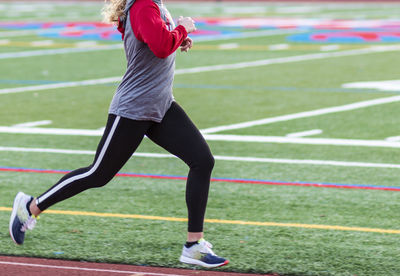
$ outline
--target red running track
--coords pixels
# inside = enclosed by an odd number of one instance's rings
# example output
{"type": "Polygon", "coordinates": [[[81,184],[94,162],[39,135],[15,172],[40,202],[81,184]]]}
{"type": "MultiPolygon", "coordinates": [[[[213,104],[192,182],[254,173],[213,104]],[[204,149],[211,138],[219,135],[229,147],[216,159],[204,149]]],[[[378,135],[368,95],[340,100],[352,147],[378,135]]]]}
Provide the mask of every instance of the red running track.
{"type": "Polygon", "coordinates": [[[119,264],[94,263],[74,261],[22,257],[8,256],[0,256],[0,275],[3,276],[20,275],[39,276],[79,276],[114,276],[118,275],[139,276],[220,276],[277,276],[279,275],[255,274],[246,274],[214,271],[208,270],[201,270],[179,269],[155,267],[136,266],[119,264]]]}

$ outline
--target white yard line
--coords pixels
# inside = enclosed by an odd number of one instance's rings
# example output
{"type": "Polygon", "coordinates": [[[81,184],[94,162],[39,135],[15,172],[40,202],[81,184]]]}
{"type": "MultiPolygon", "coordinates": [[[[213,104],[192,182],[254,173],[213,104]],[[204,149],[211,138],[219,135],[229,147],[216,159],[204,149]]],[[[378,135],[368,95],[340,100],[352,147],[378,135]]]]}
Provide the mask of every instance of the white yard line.
{"type": "Polygon", "coordinates": [[[4,147],[0,146],[0,151],[7,152],[16,152],[37,153],[51,153],[60,154],[81,155],[91,155],[95,154],[95,151],[89,150],[77,150],[61,149],[41,148],[35,148],[15,147],[4,147]]]}
{"type": "Polygon", "coordinates": [[[239,135],[227,135],[209,134],[204,135],[206,140],[211,141],[238,142],[246,142],[267,143],[290,144],[317,145],[342,146],[374,147],[395,148],[400,148],[400,142],[393,141],[379,140],[372,140],[350,139],[321,138],[314,138],[292,137],[270,136],[261,136],[239,135]]]}
{"type": "Polygon", "coordinates": [[[37,41],[33,41],[29,43],[30,45],[34,47],[38,47],[51,46],[55,44],[55,41],[53,40],[41,40],[37,41]]]}
{"type": "Polygon", "coordinates": [[[102,129],[98,130],[80,129],[73,129],[51,128],[42,128],[28,127],[30,128],[24,127],[18,127],[14,126],[10,127],[4,126],[0,126],[0,133],[23,134],[31,134],[54,135],[61,135],[84,136],[102,136],[104,131],[102,129]]]}
{"type": "Polygon", "coordinates": [[[322,46],[320,47],[320,51],[331,51],[338,50],[340,49],[340,45],[325,45],[327,46],[322,46]]]}
{"type": "Polygon", "coordinates": [[[9,39],[0,39],[0,45],[7,45],[11,42],[10,41],[9,39]]]}
{"type": "Polygon", "coordinates": [[[393,168],[400,169],[400,164],[379,163],[359,162],[336,161],[332,160],[318,160],[296,159],[292,159],[270,158],[244,157],[219,156],[217,155],[213,157],[217,160],[233,161],[246,162],[267,163],[284,164],[311,165],[330,166],[353,167],[357,167],[380,168],[393,168]]]}
{"type": "Polygon", "coordinates": [[[219,126],[205,129],[201,130],[204,134],[214,133],[223,131],[240,129],[269,124],[279,122],[287,121],[302,118],[306,118],[328,114],[341,112],[359,109],[389,103],[400,102],[400,96],[393,96],[391,97],[387,97],[353,103],[340,106],[337,106],[308,111],[280,116],[267,118],[251,121],[228,125],[219,126]]]}
{"type": "MultiPolygon", "coordinates": [[[[75,47],[81,48],[86,47],[97,47],[98,45],[98,41],[95,41],[91,40],[93,41],[88,40],[88,41],[77,42],[73,44],[75,44],[75,47]]],[[[123,48],[121,43],[121,48],[123,48]]]]}
{"type": "Polygon", "coordinates": [[[98,79],[88,80],[69,82],[65,82],[52,84],[38,85],[21,87],[11,88],[0,89],[0,95],[3,94],[8,94],[25,92],[34,91],[40,91],[54,89],[85,86],[113,83],[121,81],[121,77],[119,76],[120,77],[115,77],[98,79]]]}
{"type": "MultiPolygon", "coordinates": [[[[121,44],[114,44],[112,45],[104,45],[92,47],[70,48],[51,49],[16,52],[2,53],[0,55],[0,59],[10,59],[30,57],[50,55],[66,54],[75,53],[79,53],[97,51],[112,50],[119,49],[123,49],[123,45],[121,44]]],[[[39,43],[41,42],[36,42],[39,43]]]]}
{"type": "Polygon", "coordinates": [[[273,45],[269,45],[268,48],[269,50],[274,51],[285,50],[290,48],[290,45],[288,44],[275,44],[273,45]]]}
{"type": "Polygon", "coordinates": [[[343,88],[348,88],[367,89],[375,89],[383,91],[393,91],[397,92],[400,91],[400,80],[387,80],[383,81],[373,81],[359,82],[347,83],[342,85],[343,88]]]}
{"type": "Polygon", "coordinates": [[[218,49],[235,49],[239,48],[240,45],[237,43],[225,43],[227,44],[222,44],[218,45],[218,49]]]}
{"type": "Polygon", "coordinates": [[[193,68],[181,69],[176,70],[176,74],[185,74],[207,72],[230,70],[257,67],[275,64],[282,64],[296,62],[315,60],[330,58],[335,57],[342,57],[360,55],[374,53],[379,53],[391,51],[400,51],[400,45],[392,45],[390,46],[374,46],[366,48],[334,52],[320,53],[308,54],[304,55],[284,57],[259,60],[247,62],[243,62],[232,64],[225,64],[206,66],[197,67],[193,68]]]}
{"type": "Polygon", "coordinates": [[[22,123],[11,126],[14,127],[34,127],[38,126],[47,125],[51,124],[53,122],[50,120],[44,120],[42,121],[38,121],[22,123]]]}
{"type": "MultiPolygon", "coordinates": [[[[352,50],[326,53],[320,53],[296,56],[269,59],[231,64],[225,64],[181,69],[175,70],[175,75],[179,75],[196,73],[217,71],[239,69],[277,64],[281,64],[295,62],[314,60],[335,57],[340,57],[376,53],[391,51],[400,51],[400,45],[395,45],[393,46],[375,46],[363,49],[352,50]]],[[[60,83],[56,84],[42,85],[23,87],[0,89],[0,94],[19,93],[29,91],[38,91],[58,88],[82,86],[111,83],[119,81],[122,77],[111,77],[109,78],[104,78],[81,81],[60,83]]],[[[30,51],[32,55],[34,52],[55,51],[54,54],[58,53],[57,51],[66,51],[70,50],[85,51],[92,51],[92,49],[58,49],[54,50],[30,51]]],[[[122,45],[110,45],[112,46],[107,46],[95,48],[100,50],[109,47],[122,47],[122,45]]],[[[18,55],[18,53],[7,53],[10,54],[14,54],[18,55]]],[[[0,58],[1,60],[2,54],[1,53],[0,58]]]]}
{"type": "Polygon", "coordinates": [[[400,142],[400,136],[391,136],[393,137],[389,137],[385,138],[386,141],[395,142],[400,142]]]}
{"type": "Polygon", "coordinates": [[[304,131],[300,132],[290,133],[285,136],[287,137],[302,137],[316,135],[321,134],[323,131],[320,129],[314,129],[312,130],[304,131]]]}
{"type": "MultiPolygon", "coordinates": [[[[209,141],[240,142],[270,143],[291,144],[323,145],[338,146],[348,146],[371,147],[400,148],[400,142],[395,141],[379,140],[344,139],[324,138],[285,137],[277,136],[262,136],[240,135],[234,135],[204,134],[204,138],[209,141]]],[[[103,129],[92,130],[84,129],[72,129],[50,128],[22,127],[16,127],[0,126],[0,133],[17,134],[28,134],[51,135],[82,136],[92,136],[97,137],[103,135],[103,129]]]]}
{"type": "MultiPolygon", "coordinates": [[[[321,160],[299,159],[268,158],[252,157],[247,157],[225,156],[216,155],[213,157],[217,160],[225,161],[242,162],[267,163],[286,164],[309,165],[335,166],[350,167],[358,167],[381,168],[393,168],[400,169],[400,164],[381,163],[359,162],[354,162],[330,160],[321,160]]],[[[0,147],[0,151],[7,152],[20,152],[43,153],[63,154],[76,155],[94,155],[96,151],[80,150],[59,149],[41,148],[34,148],[12,147],[0,147]]],[[[136,152],[132,157],[157,158],[178,158],[173,155],[169,154],[151,153],[140,153],[136,152]]]]}

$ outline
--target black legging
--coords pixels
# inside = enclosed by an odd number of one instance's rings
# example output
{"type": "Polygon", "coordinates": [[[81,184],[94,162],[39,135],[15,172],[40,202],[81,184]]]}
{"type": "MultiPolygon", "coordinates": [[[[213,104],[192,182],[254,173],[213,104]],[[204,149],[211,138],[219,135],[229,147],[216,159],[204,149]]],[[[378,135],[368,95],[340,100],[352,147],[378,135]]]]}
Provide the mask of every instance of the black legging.
{"type": "Polygon", "coordinates": [[[188,232],[202,232],[210,182],[210,178],[214,163],[214,159],[208,146],[202,135],[183,110],[177,103],[173,102],[162,121],[158,123],[150,121],[137,121],[109,114],[106,128],[97,150],[93,164],[88,167],[75,170],[62,177],[58,183],[37,198],[38,208],[43,211],[56,203],[73,196],[89,188],[100,187],[108,183],[130,158],[146,135],[154,142],[181,159],[190,167],[186,188],[186,202],[188,210],[188,232]]]}

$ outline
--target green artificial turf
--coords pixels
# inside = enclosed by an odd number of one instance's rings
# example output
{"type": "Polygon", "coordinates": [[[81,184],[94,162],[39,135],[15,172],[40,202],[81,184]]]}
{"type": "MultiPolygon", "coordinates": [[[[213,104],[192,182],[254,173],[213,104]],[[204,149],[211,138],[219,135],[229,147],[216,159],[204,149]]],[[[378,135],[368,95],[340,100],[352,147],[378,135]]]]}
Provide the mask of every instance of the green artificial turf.
{"type": "MultiPolygon", "coordinates": [[[[216,253],[229,259],[231,264],[219,270],[239,272],[270,273],[281,275],[400,275],[398,256],[400,192],[392,191],[235,183],[228,181],[212,181],[206,219],[205,230],[207,239],[214,244],[216,253]]],[[[178,261],[187,226],[185,221],[170,221],[174,218],[185,219],[187,215],[185,203],[185,181],[142,177],[116,177],[102,189],[92,189],[53,206],[52,211],[95,212],[91,215],[43,214],[35,229],[28,233],[24,246],[16,247],[8,235],[10,209],[14,196],[20,190],[37,197],[57,182],[62,175],[57,173],[9,172],[6,168],[26,168],[69,171],[90,165],[100,136],[17,134],[0,132],[0,254],[173,267],[187,267],[178,261]],[[100,213],[140,215],[135,218],[103,217],[100,213]],[[74,150],[74,153],[44,153],[39,149],[74,150]],[[145,219],[141,216],[155,216],[159,218],[145,219]]],[[[355,55],[189,74],[183,73],[175,75],[174,96],[200,129],[234,124],[394,96],[400,92],[369,89],[350,89],[341,87],[344,83],[398,79],[399,51],[355,55]]],[[[400,149],[394,146],[379,147],[235,141],[210,139],[208,143],[217,160],[212,178],[272,181],[276,183],[316,183],[340,185],[365,185],[369,187],[399,187],[399,168],[380,168],[373,164],[400,164],[400,149]],[[288,164],[290,160],[338,161],[343,162],[373,163],[370,167],[360,167],[347,163],[341,165],[321,164],[288,164]],[[221,160],[228,157],[270,158],[274,160],[260,162],[221,160]],[[287,162],[275,162],[278,158],[287,162]]],[[[105,125],[109,105],[118,83],[105,84],[0,95],[0,126],[8,127],[27,122],[50,120],[51,124],[37,127],[43,128],[99,130],[105,125]]],[[[399,102],[394,102],[352,110],[223,131],[213,134],[248,136],[273,136],[283,138],[292,133],[320,129],[322,133],[307,138],[366,140],[384,141],[388,137],[399,136],[399,102]]],[[[126,67],[123,49],[19,58],[0,59],[0,89],[122,76],[126,67]]],[[[396,4],[362,3],[319,4],[285,3],[171,3],[167,4],[174,16],[189,15],[196,17],[247,17],[363,19],[398,19],[400,6],[396,4]]],[[[248,38],[197,42],[189,53],[177,53],[176,66],[178,70],[212,65],[229,64],[329,52],[320,51],[321,44],[289,43],[286,34],[248,38]],[[287,50],[268,50],[269,45],[288,44],[287,50]],[[223,51],[224,44],[233,44],[236,48],[223,51]]],[[[30,3],[31,7],[21,2],[0,2],[0,22],[19,21],[33,22],[52,21],[100,21],[101,3],[30,3]]],[[[127,162],[120,172],[145,175],[187,176],[188,168],[183,162],[170,156],[160,158],[136,156],[127,162]]],[[[0,44],[0,54],[51,49],[69,47],[82,40],[49,38],[33,35],[1,37],[12,30],[0,28],[0,38],[10,40],[10,45],[0,44]],[[28,42],[53,39],[55,47],[31,47],[28,42]]],[[[168,153],[145,138],[138,153],[168,153]]],[[[363,49],[376,44],[340,44],[340,51],[363,49]]],[[[104,45],[120,43],[103,41],[104,45]]]]}

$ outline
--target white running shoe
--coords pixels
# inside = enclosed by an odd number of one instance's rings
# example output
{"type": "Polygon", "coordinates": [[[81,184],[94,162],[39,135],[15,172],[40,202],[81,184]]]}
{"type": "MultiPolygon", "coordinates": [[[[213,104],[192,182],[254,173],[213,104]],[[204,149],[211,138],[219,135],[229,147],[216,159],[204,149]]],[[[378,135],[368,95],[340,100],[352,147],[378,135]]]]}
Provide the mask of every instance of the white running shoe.
{"type": "Polygon", "coordinates": [[[16,196],[14,200],[12,212],[10,219],[9,227],[9,231],[12,239],[15,243],[19,245],[23,244],[26,230],[32,230],[36,223],[36,218],[29,215],[27,208],[27,204],[33,197],[25,194],[20,191],[16,196]]]}
{"type": "Polygon", "coordinates": [[[223,266],[229,263],[229,261],[216,255],[212,250],[212,244],[201,238],[197,243],[190,247],[183,246],[182,254],[180,257],[180,261],[184,263],[202,266],[207,268],[211,268],[223,266]]]}

